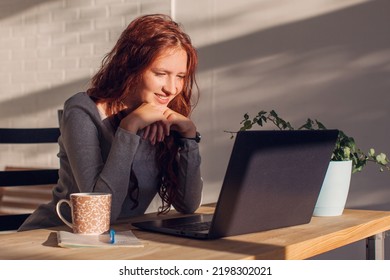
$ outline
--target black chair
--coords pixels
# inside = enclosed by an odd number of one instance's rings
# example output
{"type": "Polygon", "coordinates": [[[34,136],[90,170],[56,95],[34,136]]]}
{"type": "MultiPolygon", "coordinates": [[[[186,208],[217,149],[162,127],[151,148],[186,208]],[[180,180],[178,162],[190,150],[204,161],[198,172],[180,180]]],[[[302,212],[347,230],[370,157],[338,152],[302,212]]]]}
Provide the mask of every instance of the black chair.
{"type": "MultiPolygon", "coordinates": [[[[6,187],[26,187],[44,185],[53,185],[57,183],[58,179],[58,169],[37,169],[24,170],[0,171],[0,191],[6,187]]],[[[34,144],[57,143],[60,132],[59,128],[0,128],[0,144],[34,144]]],[[[22,214],[6,214],[0,215],[0,231],[11,230],[16,230],[26,220],[30,213],[26,213],[22,214]]]]}

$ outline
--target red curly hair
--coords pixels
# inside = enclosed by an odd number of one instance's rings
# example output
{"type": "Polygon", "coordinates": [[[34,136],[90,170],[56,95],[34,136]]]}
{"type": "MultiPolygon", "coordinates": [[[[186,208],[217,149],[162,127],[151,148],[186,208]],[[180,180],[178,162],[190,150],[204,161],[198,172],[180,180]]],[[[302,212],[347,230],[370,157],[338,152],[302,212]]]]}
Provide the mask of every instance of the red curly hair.
{"type": "MultiPolygon", "coordinates": [[[[86,92],[97,104],[106,103],[106,115],[111,116],[117,114],[124,109],[123,102],[127,96],[133,94],[141,81],[143,73],[164,50],[182,48],[187,54],[187,71],[182,92],[175,97],[168,105],[169,108],[187,117],[191,114],[192,107],[197,103],[192,104],[193,95],[192,88],[196,85],[195,73],[198,62],[196,49],[192,45],[190,37],[185,33],[178,23],[174,22],[169,16],[158,14],[142,16],[132,21],[122,33],[115,46],[104,58],[100,69],[91,80],[91,86],[86,92]]],[[[162,205],[159,210],[159,214],[168,212],[177,195],[178,181],[178,169],[176,157],[180,147],[175,139],[174,133],[157,145],[156,160],[159,171],[159,182],[157,188],[159,194],[162,199],[162,205]]],[[[137,207],[138,201],[138,184],[133,172],[131,177],[135,187],[130,192],[130,196],[137,207]]]]}

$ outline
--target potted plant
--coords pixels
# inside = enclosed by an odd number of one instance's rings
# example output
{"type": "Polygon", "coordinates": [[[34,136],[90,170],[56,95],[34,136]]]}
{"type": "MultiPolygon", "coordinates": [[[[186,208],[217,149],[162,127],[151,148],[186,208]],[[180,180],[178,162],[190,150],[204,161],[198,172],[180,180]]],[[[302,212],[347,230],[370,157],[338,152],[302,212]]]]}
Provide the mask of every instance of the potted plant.
{"type": "MultiPolygon", "coordinates": [[[[370,162],[377,164],[380,171],[390,171],[390,161],[384,153],[377,153],[374,148],[369,149],[368,153],[363,152],[356,144],[354,139],[346,135],[343,131],[339,131],[339,134],[324,181],[314,213],[317,216],[334,216],[341,215],[345,205],[349,189],[351,174],[359,172],[370,162]],[[334,197],[336,192],[340,199],[334,197]],[[342,187],[344,184],[344,190],[342,187]]],[[[246,113],[243,119],[240,123],[242,126],[239,131],[252,129],[256,125],[262,127],[267,123],[271,123],[281,130],[293,130],[295,129],[290,122],[283,120],[273,109],[269,112],[263,111],[259,111],[257,115],[252,118],[246,113]]],[[[317,120],[313,120],[309,118],[305,123],[297,128],[298,130],[307,129],[327,129],[322,123],[317,120]]]]}

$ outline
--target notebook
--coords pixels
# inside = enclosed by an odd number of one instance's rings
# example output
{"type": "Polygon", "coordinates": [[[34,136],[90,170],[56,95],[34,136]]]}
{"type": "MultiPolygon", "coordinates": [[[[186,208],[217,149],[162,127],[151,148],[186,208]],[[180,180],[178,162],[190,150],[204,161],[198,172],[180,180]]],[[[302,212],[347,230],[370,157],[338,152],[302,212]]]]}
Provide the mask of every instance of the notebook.
{"type": "Polygon", "coordinates": [[[116,232],[115,237],[115,243],[110,242],[110,237],[108,233],[104,233],[99,235],[93,235],[75,234],[71,232],[63,231],[58,231],[57,234],[58,245],[61,247],[70,248],[88,247],[99,248],[127,247],[144,247],[143,243],[137,239],[131,231],[120,231],[116,232]]]}
{"type": "Polygon", "coordinates": [[[213,239],[250,233],[309,223],[311,219],[314,209],[338,135],[338,130],[312,130],[270,131],[263,130],[259,131],[240,131],[236,136],[215,210],[214,215],[196,214],[190,216],[170,218],[166,217],[159,220],[151,220],[132,223],[137,228],[150,231],[201,239],[213,239]]]}

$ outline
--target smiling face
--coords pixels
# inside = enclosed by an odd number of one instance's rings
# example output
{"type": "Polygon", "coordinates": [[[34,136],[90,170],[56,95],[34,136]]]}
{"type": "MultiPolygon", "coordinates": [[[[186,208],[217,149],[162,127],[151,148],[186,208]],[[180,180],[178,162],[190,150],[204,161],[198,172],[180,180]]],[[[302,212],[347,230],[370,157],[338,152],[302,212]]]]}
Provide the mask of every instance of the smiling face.
{"type": "Polygon", "coordinates": [[[173,98],[182,92],[187,72],[187,53],[181,48],[179,49],[169,49],[162,52],[151,64],[144,72],[142,76],[141,82],[136,92],[126,100],[126,105],[131,108],[135,108],[139,106],[143,103],[150,103],[166,107],[173,98]]]}

